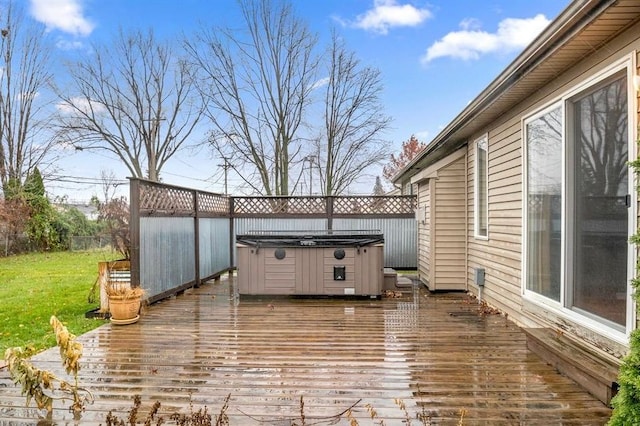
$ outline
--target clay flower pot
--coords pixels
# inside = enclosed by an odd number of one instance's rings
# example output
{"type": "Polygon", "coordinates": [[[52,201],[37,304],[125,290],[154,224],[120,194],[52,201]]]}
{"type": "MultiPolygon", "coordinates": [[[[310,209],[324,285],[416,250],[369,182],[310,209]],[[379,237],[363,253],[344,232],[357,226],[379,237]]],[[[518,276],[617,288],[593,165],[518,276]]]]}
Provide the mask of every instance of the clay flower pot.
{"type": "MultiPolygon", "coordinates": [[[[133,294],[129,295],[109,295],[109,308],[111,316],[111,322],[117,325],[133,324],[132,323],[138,322],[141,305],[141,294],[133,294]]],[[[134,292],[135,289],[131,291],[134,292]]]]}

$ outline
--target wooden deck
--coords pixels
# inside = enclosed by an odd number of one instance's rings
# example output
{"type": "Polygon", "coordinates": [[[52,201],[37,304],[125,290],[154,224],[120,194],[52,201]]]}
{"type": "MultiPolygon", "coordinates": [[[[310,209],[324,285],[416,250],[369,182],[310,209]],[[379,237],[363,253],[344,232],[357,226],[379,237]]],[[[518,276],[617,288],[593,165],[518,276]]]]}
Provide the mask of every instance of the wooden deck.
{"type": "MultiPolygon", "coordinates": [[[[405,416],[396,399],[403,401],[416,426],[416,413],[427,412],[433,425],[456,425],[464,409],[463,425],[605,424],[611,410],[527,350],[525,334],[501,315],[479,315],[476,304],[461,293],[432,295],[416,287],[401,298],[368,300],[271,298],[234,298],[231,282],[223,280],[149,307],[139,323],[127,326],[104,325],[80,338],[84,348],[81,384],[91,389],[97,401],[84,412],[80,424],[105,424],[105,414],[112,409],[125,420],[135,394],[142,395],[143,412],[159,399],[162,413],[181,411],[188,414],[190,399],[197,409],[205,405],[216,415],[226,396],[231,394],[228,413],[231,425],[260,424],[288,425],[300,417],[300,399],[302,395],[306,424],[318,424],[319,417],[336,415],[354,404],[353,415],[361,425],[374,424],[365,406],[371,404],[386,425],[403,424],[405,416]]],[[[24,407],[25,400],[4,369],[0,371],[0,425],[36,423],[39,410],[24,407]]],[[[37,365],[62,374],[57,347],[33,357],[37,365]]],[[[73,424],[72,415],[57,403],[53,419],[55,424],[73,424]]],[[[338,424],[350,424],[345,415],[338,424]]]]}

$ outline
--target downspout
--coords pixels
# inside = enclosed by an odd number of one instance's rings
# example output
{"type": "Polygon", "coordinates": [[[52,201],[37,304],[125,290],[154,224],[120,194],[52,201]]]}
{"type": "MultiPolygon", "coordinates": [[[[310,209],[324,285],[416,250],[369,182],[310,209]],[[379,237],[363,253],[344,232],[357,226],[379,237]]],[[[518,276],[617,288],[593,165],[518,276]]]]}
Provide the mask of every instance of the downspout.
{"type": "Polygon", "coordinates": [[[469,281],[468,277],[469,267],[469,208],[468,173],[469,168],[468,159],[468,144],[467,149],[465,153],[464,159],[465,163],[465,175],[464,179],[465,183],[465,223],[464,227],[465,231],[465,260],[464,264],[465,276],[465,291],[469,293],[469,281]]]}

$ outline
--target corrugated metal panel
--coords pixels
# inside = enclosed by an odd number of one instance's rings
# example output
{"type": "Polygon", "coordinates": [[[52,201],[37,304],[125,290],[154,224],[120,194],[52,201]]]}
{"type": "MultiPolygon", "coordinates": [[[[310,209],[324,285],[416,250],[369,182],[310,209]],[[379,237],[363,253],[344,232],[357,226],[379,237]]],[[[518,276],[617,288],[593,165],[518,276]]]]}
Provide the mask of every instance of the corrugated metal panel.
{"type": "Polygon", "coordinates": [[[189,217],[182,218],[170,217],[142,217],[140,221],[140,284],[147,292],[147,296],[151,297],[175,288],[181,285],[195,280],[195,263],[194,254],[195,250],[194,219],[189,217]]]}
{"type": "MultiPolygon", "coordinates": [[[[254,231],[268,230],[289,231],[298,231],[302,230],[315,231],[323,231],[327,229],[327,219],[323,218],[311,218],[307,219],[289,218],[236,218],[234,221],[234,229],[235,235],[242,234],[254,231]]],[[[235,243],[234,246],[234,266],[237,266],[236,261],[237,257],[235,251],[235,243]]]]}
{"type": "Polygon", "coordinates": [[[385,240],[384,261],[384,266],[401,269],[412,269],[417,267],[417,227],[415,218],[333,218],[333,229],[340,230],[356,230],[360,229],[373,230],[380,230],[384,235],[385,240]]]}
{"type": "Polygon", "coordinates": [[[200,277],[204,278],[228,268],[230,265],[230,220],[227,218],[216,218],[206,219],[200,219],[199,228],[200,270],[200,277]]]}
{"type": "Polygon", "coordinates": [[[234,221],[235,234],[241,234],[254,231],[270,230],[285,231],[309,230],[312,231],[322,231],[327,229],[327,220],[324,218],[242,218],[236,218],[234,221]]]}

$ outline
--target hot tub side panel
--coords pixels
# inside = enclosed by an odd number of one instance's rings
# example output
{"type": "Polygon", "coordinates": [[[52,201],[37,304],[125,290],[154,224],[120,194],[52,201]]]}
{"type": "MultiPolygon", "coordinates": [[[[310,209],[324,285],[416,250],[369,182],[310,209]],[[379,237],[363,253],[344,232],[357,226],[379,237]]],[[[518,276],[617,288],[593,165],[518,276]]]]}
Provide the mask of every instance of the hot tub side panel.
{"type": "Polygon", "coordinates": [[[305,295],[321,295],[325,294],[325,283],[328,265],[326,267],[325,257],[330,255],[333,259],[333,250],[325,248],[295,248],[297,261],[296,266],[296,294],[305,295]]]}
{"type": "Polygon", "coordinates": [[[384,279],[384,246],[380,244],[360,248],[360,254],[357,253],[357,249],[353,249],[356,252],[354,270],[354,274],[356,277],[356,294],[365,295],[381,295],[384,279]]]}
{"type": "Polygon", "coordinates": [[[240,294],[253,295],[269,294],[274,295],[372,295],[376,296],[381,294],[384,276],[383,269],[383,245],[366,246],[359,249],[352,247],[344,247],[344,258],[338,260],[335,256],[335,248],[284,247],[284,257],[280,259],[275,255],[276,248],[260,248],[238,245],[238,286],[240,294]],[[344,280],[335,280],[334,271],[336,267],[344,267],[345,273],[344,280]]]}
{"type": "Polygon", "coordinates": [[[283,259],[276,258],[275,254],[276,248],[258,248],[242,245],[237,245],[238,267],[238,290],[240,294],[255,295],[292,295],[296,293],[296,275],[295,271],[296,265],[295,253],[291,250],[286,250],[286,257],[283,259]]]}

